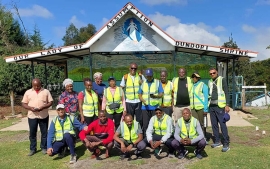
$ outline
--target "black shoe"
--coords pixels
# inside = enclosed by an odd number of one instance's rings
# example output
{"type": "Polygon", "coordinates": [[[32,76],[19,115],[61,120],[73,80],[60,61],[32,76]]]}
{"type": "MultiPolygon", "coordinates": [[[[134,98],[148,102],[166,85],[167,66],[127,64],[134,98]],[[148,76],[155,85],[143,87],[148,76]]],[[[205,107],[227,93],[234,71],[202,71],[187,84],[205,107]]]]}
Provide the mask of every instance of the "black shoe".
{"type": "Polygon", "coordinates": [[[65,156],[67,149],[67,147],[65,147],[61,150],[63,151],[59,153],[58,156],[59,158],[63,158],[65,156]]]}
{"type": "Polygon", "coordinates": [[[30,150],[29,154],[27,155],[30,156],[31,156],[35,154],[37,152],[34,150],[30,150]]]}
{"type": "Polygon", "coordinates": [[[180,153],[177,157],[179,158],[177,159],[181,159],[185,158],[185,157],[188,153],[187,149],[186,151],[185,149],[184,153],[180,153]]]}
{"type": "Polygon", "coordinates": [[[142,157],[141,153],[137,153],[139,154],[136,154],[136,158],[138,159],[142,159],[142,157]]]}

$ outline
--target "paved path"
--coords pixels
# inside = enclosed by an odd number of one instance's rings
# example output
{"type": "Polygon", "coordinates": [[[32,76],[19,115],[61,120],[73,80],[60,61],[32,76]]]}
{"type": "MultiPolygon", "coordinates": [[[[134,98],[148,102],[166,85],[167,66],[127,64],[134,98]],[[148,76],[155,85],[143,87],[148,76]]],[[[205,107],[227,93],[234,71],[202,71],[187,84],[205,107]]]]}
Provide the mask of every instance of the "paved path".
{"type": "MultiPolygon", "coordinates": [[[[243,113],[239,111],[231,111],[230,114],[231,116],[230,121],[227,122],[227,126],[253,126],[253,125],[244,119],[242,118],[246,118],[246,115],[243,113]]],[[[18,123],[8,127],[0,130],[1,131],[14,131],[25,130],[29,131],[28,122],[28,121],[27,117],[23,118],[22,118],[21,122],[18,123]]],[[[49,124],[51,121],[57,114],[55,110],[50,110],[49,113],[49,124]]],[[[208,126],[211,126],[210,117],[208,114],[208,126]]]]}

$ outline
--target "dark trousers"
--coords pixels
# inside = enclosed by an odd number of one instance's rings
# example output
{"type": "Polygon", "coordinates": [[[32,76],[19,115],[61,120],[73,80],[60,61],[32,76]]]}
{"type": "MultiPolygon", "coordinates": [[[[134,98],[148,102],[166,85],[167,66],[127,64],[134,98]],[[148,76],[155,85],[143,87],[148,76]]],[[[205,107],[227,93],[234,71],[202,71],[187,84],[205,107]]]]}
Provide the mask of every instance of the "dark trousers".
{"type": "Polygon", "coordinates": [[[123,112],[119,113],[115,113],[115,112],[112,114],[107,113],[107,117],[111,119],[112,120],[114,120],[115,127],[115,131],[117,129],[120,124],[122,117],[123,112]]]}
{"type": "MultiPolygon", "coordinates": [[[[95,136],[93,136],[87,135],[86,138],[89,142],[98,142],[103,140],[101,139],[100,139],[95,136]]],[[[105,145],[104,145],[108,151],[113,147],[113,142],[111,142],[109,143],[105,145]]],[[[92,149],[88,147],[87,147],[90,152],[94,152],[98,147],[93,147],[92,149]]],[[[86,145],[85,141],[83,141],[83,144],[86,145]]]]}
{"type": "MultiPolygon", "coordinates": [[[[138,154],[142,153],[143,151],[146,147],[146,143],[142,140],[135,146],[136,149],[134,153],[135,154],[137,155],[138,154]]],[[[121,152],[121,154],[126,154],[122,152],[121,149],[121,144],[114,140],[114,144],[116,148],[120,150],[121,152]]],[[[129,143],[125,140],[123,138],[119,138],[122,140],[120,141],[123,141],[126,147],[130,145],[130,143],[129,143]]]]}
{"type": "Polygon", "coordinates": [[[164,113],[170,116],[171,117],[172,117],[172,113],[173,113],[172,107],[161,107],[162,111],[166,112],[164,113]]]}
{"type": "Polygon", "coordinates": [[[87,126],[91,123],[98,118],[95,114],[93,117],[88,117],[84,116],[85,124],[87,124],[87,126]]]}
{"type": "MultiPolygon", "coordinates": [[[[185,149],[184,145],[179,142],[178,140],[174,139],[171,143],[173,148],[178,152],[178,154],[182,153],[183,154],[185,150],[185,149]]],[[[191,144],[191,146],[196,146],[196,151],[197,153],[201,153],[202,149],[203,151],[206,145],[206,142],[204,138],[199,141],[195,143],[191,144]]]]}
{"type": "MultiPolygon", "coordinates": [[[[172,141],[175,139],[172,137],[168,139],[167,140],[165,143],[166,147],[167,146],[169,153],[169,154],[173,154],[174,152],[174,150],[172,146],[172,141]]],[[[152,139],[152,141],[160,141],[162,139],[163,135],[161,135],[153,134],[152,139]]],[[[145,139],[143,140],[146,144],[148,146],[151,148],[151,146],[149,142],[148,143],[147,138],[143,138],[145,139]]]]}
{"type": "Polygon", "coordinates": [[[203,109],[199,110],[191,109],[192,115],[192,116],[198,120],[199,120],[199,122],[201,126],[202,130],[204,127],[204,110],[203,109]]]}
{"type": "Polygon", "coordinates": [[[136,116],[136,120],[142,127],[143,122],[142,121],[142,112],[141,108],[142,104],[141,102],[137,103],[130,103],[126,102],[126,106],[127,112],[128,114],[132,115],[132,116],[134,120],[134,115],[136,116]]]}
{"type": "Polygon", "coordinates": [[[29,130],[31,131],[29,131],[30,149],[32,151],[36,151],[37,147],[37,136],[38,124],[41,132],[41,139],[40,148],[43,149],[47,149],[47,133],[49,120],[49,116],[43,119],[36,119],[38,118],[32,119],[28,118],[29,130]]]}
{"type": "Polygon", "coordinates": [[[149,122],[151,118],[151,117],[155,115],[155,111],[153,110],[142,110],[142,117],[143,125],[142,126],[144,127],[142,127],[144,135],[145,138],[146,131],[148,127],[149,122]]]}
{"type": "Polygon", "coordinates": [[[63,137],[63,140],[61,141],[55,141],[52,145],[53,151],[52,155],[54,155],[62,152],[63,148],[65,147],[69,147],[70,153],[71,155],[75,155],[75,135],[71,135],[70,133],[65,133],[63,137]]]}
{"type": "Polygon", "coordinates": [[[223,136],[224,142],[223,144],[225,145],[229,145],[229,141],[228,130],[226,125],[227,124],[223,122],[223,118],[225,113],[225,109],[224,108],[220,108],[216,105],[210,105],[209,108],[211,123],[213,132],[215,139],[215,143],[219,143],[220,142],[219,131],[219,127],[220,124],[222,134],[223,136]],[[217,124],[219,123],[219,125],[217,124]]]}

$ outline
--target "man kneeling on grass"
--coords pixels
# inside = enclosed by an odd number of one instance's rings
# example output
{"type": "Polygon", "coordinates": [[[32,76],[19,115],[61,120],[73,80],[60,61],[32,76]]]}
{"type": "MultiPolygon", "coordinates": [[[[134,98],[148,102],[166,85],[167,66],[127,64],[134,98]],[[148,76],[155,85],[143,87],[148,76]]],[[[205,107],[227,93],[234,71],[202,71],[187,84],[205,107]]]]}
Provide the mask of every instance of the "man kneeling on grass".
{"type": "Polygon", "coordinates": [[[109,152],[113,145],[114,127],[114,122],[110,119],[106,117],[106,113],[103,111],[99,111],[98,115],[98,119],[89,124],[88,129],[87,131],[83,130],[80,132],[79,136],[88,150],[92,153],[91,158],[94,159],[92,158],[100,159],[99,156],[101,153],[99,146],[105,146],[106,148],[106,152],[105,157],[108,158],[109,156],[109,152]]]}
{"type": "Polygon", "coordinates": [[[75,138],[76,140],[74,127],[78,128],[80,130],[85,129],[83,130],[87,130],[87,126],[83,125],[73,116],[67,115],[65,112],[65,106],[62,104],[58,104],[56,108],[58,115],[58,116],[53,119],[50,125],[49,132],[48,130],[47,147],[47,155],[52,156],[59,153],[59,157],[60,157],[64,154],[66,147],[69,147],[70,153],[71,155],[70,160],[70,164],[72,164],[76,162],[75,146],[75,138]]]}
{"type": "Polygon", "coordinates": [[[178,119],[177,123],[175,127],[174,139],[172,142],[172,146],[178,153],[178,159],[182,159],[188,154],[188,150],[185,149],[185,146],[197,146],[195,150],[194,151],[195,156],[199,159],[203,158],[201,154],[201,153],[204,149],[206,145],[206,143],[203,132],[200,125],[199,121],[195,118],[191,116],[191,111],[187,108],[185,108],[182,112],[182,117],[178,119]]]}
{"type": "Polygon", "coordinates": [[[128,114],[124,117],[124,122],[121,122],[120,125],[116,131],[114,135],[114,143],[117,148],[122,151],[121,152],[120,159],[123,160],[124,158],[128,158],[130,157],[130,153],[132,148],[136,148],[135,152],[133,153],[138,157],[136,158],[140,159],[142,158],[141,154],[144,149],[146,148],[146,144],[143,140],[143,133],[140,124],[136,121],[133,120],[132,115],[128,114]]]}

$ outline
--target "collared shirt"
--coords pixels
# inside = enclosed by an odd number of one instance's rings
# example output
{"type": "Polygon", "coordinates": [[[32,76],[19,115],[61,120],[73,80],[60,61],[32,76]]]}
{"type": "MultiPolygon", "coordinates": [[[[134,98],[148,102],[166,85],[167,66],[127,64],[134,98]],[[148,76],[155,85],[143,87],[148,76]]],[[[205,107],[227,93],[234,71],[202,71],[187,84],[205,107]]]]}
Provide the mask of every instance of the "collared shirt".
{"type": "Polygon", "coordinates": [[[78,110],[78,93],[75,91],[74,91],[71,93],[70,93],[66,91],[65,91],[60,95],[58,104],[63,104],[65,105],[65,109],[66,113],[76,113],[78,110]]]}
{"type": "Polygon", "coordinates": [[[82,141],[86,138],[86,134],[87,136],[90,132],[97,133],[108,133],[108,137],[104,139],[102,139],[103,144],[106,145],[111,142],[113,141],[114,131],[114,123],[111,119],[107,118],[107,123],[102,124],[99,119],[98,119],[94,121],[88,125],[88,129],[87,131],[83,130],[79,133],[79,136],[82,141]]]}
{"type": "MultiPolygon", "coordinates": [[[[53,121],[52,119],[52,121],[49,128],[47,139],[47,148],[52,148],[52,143],[54,139],[55,135],[55,123],[53,121]]],[[[79,129],[80,131],[83,130],[83,129],[86,125],[81,124],[76,118],[74,118],[73,125],[75,127],[79,129]]],[[[67,115],[65,115],[64,119],[59,118],[59,116],[56,117],[58,118],[61,125],[63,127],[64,122],[65,122],[67,117],[69,116],[67,115]]]]}
{"type": "MultiPolygon", "coordinates": [[[[50,102],[53,102],[53,99],[49,91],[49,90],[42,88],[37,92],[32,88],[28,90],[27,90],[24,95],[22,101],[22,103],[28,104],[28,106],[33,107],[39,108],[40,107],[50,102]]],[[[30,110],[28,110],[28,118],[33,119],[37,118],[39,119],[43,119],[47,117],[48,117],[48,109],[44,109],[38,112],[33,112],[30,110]]]]}
{"type": "MultiPolygon", "coordinates": [[[[173,126],[173,121],[171,117],[169,116],[168,115],[166,123],[167,127],[166,130],[166,134],[160,139],[164,142],[165,142],[172,136],[173,130],[174,129],[173,126]]],[[[152,140],[153,135],[154,131],[154,120],[156,117],[157,116],[153,116],[150,120],[149,123],[146,133],[147,140],[148,142],[152,140]]],[[[159,123],[162,123],[162,119],[163,120],[165,116],[163,114],[163,117],[159,119],[158,120],[159,123]]]]}
{"type": "MultiPolygon", "coordinates": [[[[197,119],[196,130],[198,134],[198,137],[195,138],[191,140],[191,144],[195,143],[199,141],[204,138],[204,135],[202,129],[198,120],[197,119]]],[[[178,121],[175,126],[175,130],[174,137],[176,140],[180,142],[182,138],[180,136],[181,130],[179,126],[178,121]]],[[[190,128],[190,124],[191,120],[187,121],[184,120],[185,124],[181,124],[183,125],[187,125],[186,126],[188,132],[190,128]]]]}
{"type": "Polygon", "coordinates": [[[102,83],[99,85],[94,82],[92,84],[92,90],[94,90],[97,94],[99,99],[102,99],[103,95],[104,89],[106,89],[106,85],[102,83]]]}

